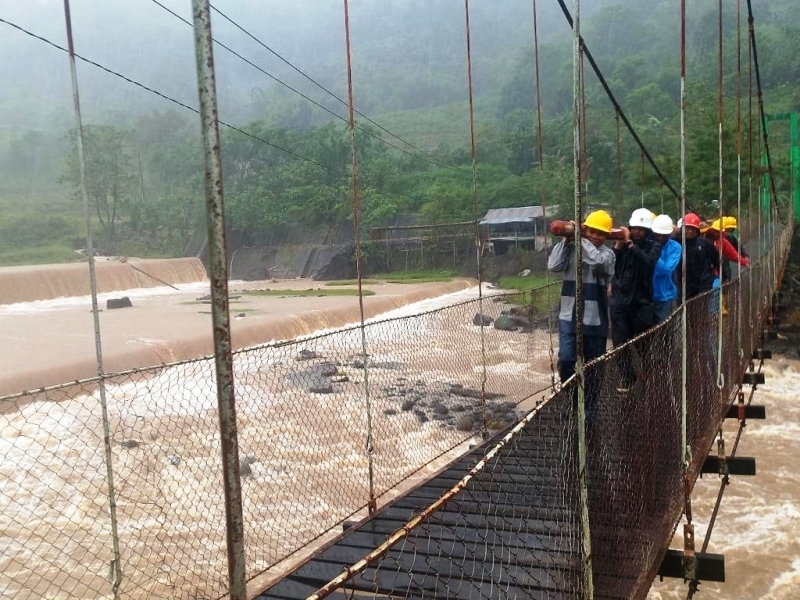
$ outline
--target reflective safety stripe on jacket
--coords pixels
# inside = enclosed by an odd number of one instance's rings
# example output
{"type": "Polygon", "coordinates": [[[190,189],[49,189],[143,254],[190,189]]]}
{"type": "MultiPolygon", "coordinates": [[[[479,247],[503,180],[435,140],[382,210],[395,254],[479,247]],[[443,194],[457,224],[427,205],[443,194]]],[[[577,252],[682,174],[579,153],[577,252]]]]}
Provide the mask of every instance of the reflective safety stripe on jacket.
{"type": "MultiPolygon", "coordinates": [[[[591,335],[606,336],[608,331],[608,308],[606,287],[614,276],[615,255],[611,249],[604,245],[596,247],[585,238],[581,238],[583,263],[582,276],[583,320],[583,335],[591,335]]],[[[559,318],[561,331],[575,333],[575,297],[576,287],[574,263],[575,259],[575,242],[570,240],[560,242],[554,247],[548,260],[548,269],[554,272],[564,272],[564,277],[561,292],[559,318]]]]}

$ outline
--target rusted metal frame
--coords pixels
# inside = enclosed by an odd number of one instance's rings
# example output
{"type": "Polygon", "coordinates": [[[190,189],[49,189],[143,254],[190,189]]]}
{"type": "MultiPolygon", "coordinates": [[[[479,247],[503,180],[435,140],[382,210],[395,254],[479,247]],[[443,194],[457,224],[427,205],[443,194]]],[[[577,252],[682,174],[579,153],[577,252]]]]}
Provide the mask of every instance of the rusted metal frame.
{"type": "Polygon", "coordinates": [[[361,246],[359,181],[358,176],[357,146],[352,71],[349,12],[349,5],[348,0],[343,0],[348,96],[348,103],[349,115],[348,120],[351,142],[351,167],[353,202],[353,215],[355,235],[355,246],[358,298],[360,322],[366,417],[367,421],[367,432],[365,446],[368,462],[368,483],[369,489],[368,510],[371,515],[377,508],[377,499],[374,482],[374,446],[368,358],[363,297],[362,259],[361,246]]]}
{"type": "MultiPolygon", "coordinates": [[[[742,199],[742,116],[741,112],[742,104],[742,79],[741,46],[741,0],[737,0],[737,211],[736,215],[737,219],[742,219],[742,213],[741,209],[742,199]]],[[[739,293],[737,297],[737,342],[739,350],[739,360],[743,360],[744,354],[742,346],[742,291],[740,282],[739,287],[739,293]]],[[[741,282],[742,276],[742,266],[740,261],[737,261],[737,267],[738,281],[741,282]]],[[[741,240],[741,231],[738,236],[741,240]]],[[[739,388],[741,391],[741,384],[739,388]]]]}
{"type": "MultiPolygon", "coordinates": [[[[689,466],[692,460],[687,431],[688,419],[687,413],[688,403],[688,380],[687,376],[688,362],[687,331],[686,260],[686,243],[685,228],[681,228],[682,252],[682,267],[681,354],[682,363],[681,376],[681,444],[680,451],[683,474],[684,513],[686,520],[684,527],[683,571],[685,581],[696,576],[696,559],[694,551],[694,527],[692,523],[692,511],[691,500],[692,482],[689,466]]],[[[686,100],[686,0],[681,0],[680,8],[681,18],[680,55],[680,188],[681,214],[686,215],[686,130],[685,126],[686,100]]]]}
{"type": "MultiPolygon", "coordinates": [[[[470,132],[471,171],[472,177],[473,211],[475,218],[476,257],[478,288],[479,312],[483,313],[482,272],[482,248],[478,218],[478,183],[476,161],[476,152],[472,66],[470,14],[469,0],[464,0],[465,16],[466,48],[468,87],[470,132]]],[[[482,424],[481,432],[483,439],[488,439],[489,434],[488,427],[488,406],[486,400],[487,366],[485,342],[485,326],[482,320],[480,326],[481,354],[481,402],[482,424]]]]}
{"type": "Polygon", "coordinates": [[[119,599],[122,580],[121,557],[116,509],[116,492],[112,459],[111,437],[106,394],[105,379],[97,294],[98,295],[90,210],[84,148],[83,129],[75,56],[70,6],[69,0],[64,0],[64,13],[67,38],[73,99],[77,130],[76,137],[81,193],[86,233],[87,257],[89,272],[92,312],[94,333],[97,379],[99,390],[103,435],[104,456],[108,489],[109,515],[110,519],[113,557],[110,563],[110,571],[112,579],[112,591],[115,599],[119,599]]]}
{"type": "Polygon", "coordinates": [[[718,212],[720,241],[718,250],[719,264],[719,275],[720,285],[718,289],[717,367],[716,384],[720,394],[720,401],[723,401],[724,387],[723,359],[724,299],[722,275],[724,258],[722,250],[723,246],[722,241],[724,234],[723,220],[724,186],[723,130],[724,120],[724,88],[723,73],[724,67],[723,44],[723,13],[722,0],[718,0],[718,139],[719,181],[718,212]]]}
{"type": "Polygon", "coordinates": [[[486,454],[463,478],[438,499],[413,517],[403,526],[387,537],[385,541],[362,559],[350,566],[345,568],[341,574],[322,587],[314,594],[308,597],[307,600],[320,600],[328,596],[352,578],[366,569],[380,559],[393,547],[449,502],[453,498],[464,490],[471,481],[485,469],[511,441],[537,417],[548,403],[544,402],[532,410],[526,415],[500,440],[486,454]]]}
{"type": "Polygon", "coordinates": [[[583,212],[582,199],[582,167],[584,163],[582,153],[585,147],[581,140],[584,127],[582,83],[583,44],[580,26],[580,0],[573,0],[573,149],[574,171],[575,273],[576,364],[575,369],[577,392],[576,421],[578,449],[578,476],[582,555],[584,565],[582,595],[586,600],[594,597],[592,553],[588,500],[587,446],[586,428],[585,401],[586,396],[583,334],[582,256],[583,258],[581,226],[583,212]]]}
{"type": "Polygon", "coordinates": [[[192,0],[195,51],[205,172],[204,177],[209,245],[209,270],[219,418],[222,470],[225,498],[229,596],[232,600],[243,600],[247,598],[241,486],[229,306],[226,250],[224,200],[218,113],[209,4],[208,0],[192,0]]]}
{"type": "MultiPolygon", "coordinates": [[[[537,0],[532,0],[534,47],[535,77],[537,116],[537,142],[539,158],[540,182],[540,200],[542,208],[543,220],[546,224],[547,214],[547,195],[545,191],[545,173],[544,146],[541,101],[540,67],[539,54],[538,21],[537,0]]],[[[551,389],[555,392],[556,386],[553,335],[552,311],[548,308],[547,313],[549,351],[551,380],[551,389]]],[[[545,283],[550,284],[550,274],[549,269],[545,269],[545,283]]],[[[545,253],[548,247],[548,238],[545,231],[545,253]]],[[[531,308],[533,306],[535,295],[531,292],[531,308]]],[[[548,307],[550,298],[548,293],[548,307]]]]}
{"type": "Polygon", "coordinates": [[[617,198],[618,202],[622,202],[622,156],[621,141],[620,118],[619,110],[615,110],[616,132],[617,171],[617,179],[616,183],[617,187],[617,198]]]}

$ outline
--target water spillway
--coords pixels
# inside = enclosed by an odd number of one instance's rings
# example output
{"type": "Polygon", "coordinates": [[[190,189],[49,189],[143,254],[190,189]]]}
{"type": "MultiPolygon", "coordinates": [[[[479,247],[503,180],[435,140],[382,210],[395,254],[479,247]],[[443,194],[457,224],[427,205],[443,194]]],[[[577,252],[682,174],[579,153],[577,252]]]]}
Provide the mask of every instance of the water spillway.
{"type": "MultiPolygon", "coordinates": [[[[91,292],[88,266],[84,262],[53,265],[43,265],[0,268],[0,305],[76,296],[88,296],[91,292]]],[[[183,283],[199,282],[208,279],[202,261],[196,258],[174,258],[170,259],[152,259],[120,260],[98,259],[95,263],[97,290],[100,293],[183,283]]]]}

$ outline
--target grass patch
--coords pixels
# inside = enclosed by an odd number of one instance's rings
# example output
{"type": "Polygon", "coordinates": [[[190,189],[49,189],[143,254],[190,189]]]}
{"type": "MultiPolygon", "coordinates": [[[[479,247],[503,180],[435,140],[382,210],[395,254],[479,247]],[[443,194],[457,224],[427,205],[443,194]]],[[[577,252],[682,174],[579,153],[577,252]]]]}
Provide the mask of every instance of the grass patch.
{"type": "Polygon", "coordinates": [[[498,283],[500,288],[507,290],[520,290],[520,293],[507,296],[506,300],[511,304],[527,306],[531,304],[536,312],[546,312],[559,301],[560,293],[559,279],[554,277],[547,278],[543,274],[524,277],[518,276],[511,276],[501,277],[498,283]],[[546,286],[548,282],[557,285],[546,286]]]}
{"type": "MultiPolygon", "coordinates": [[[[329,281],[324,284],[326,287],[330,287],[351,286],[357,285],[357,280],[353,279],[351,280],[337,280],[329,281]]],[[[363,278],[361,283],[381,283],[381,281],[377,279],[373,278],[363,278]]]]}
{"type": "Polygon", "coordinates": [[[0,266],[8,266],[31,265],[64,263],[85,261],[69,245],[53,243],[49,245],[0,251],[0,266]]]}
{"type": "MultiPolygon", "coordinates": [[[[456,271],[450,270],[417,270],[413,271],[398,271],[374,275],[367,279],[362,279],[362,283],[366,282],[377,283],[396,283],[400,284],[415,283],[444,282],[448,282],[459,275],[456,271]]],[[[340,286],[357,285],[357,280],[337,280],[328,282],[324,285],[335,287],[340,286]]]]}
{"type": "MultiPolygon", "coordinates": [[[[336,296],[358,296],[358,289],[321,289],[291,290],[279,290],[275,289],[251,290],[243,291],[240,293],[244,295],[255,296],[282,297],[313,297],[336,296]]],[[[376,295],[374,291],[362,289],[363,296],[369,296],[376,295]]]]}
{"type": "MultiPolygon", "coordinates": [[[[500,277],[498,284],[501,289],[512,290],[526,291],[546,285],[548,279],[545,275],[531,275],[529,276],[506,276],[500,277]]],[[[549,279],[550,282],[557,281],[552,275],[549,279]]]]}

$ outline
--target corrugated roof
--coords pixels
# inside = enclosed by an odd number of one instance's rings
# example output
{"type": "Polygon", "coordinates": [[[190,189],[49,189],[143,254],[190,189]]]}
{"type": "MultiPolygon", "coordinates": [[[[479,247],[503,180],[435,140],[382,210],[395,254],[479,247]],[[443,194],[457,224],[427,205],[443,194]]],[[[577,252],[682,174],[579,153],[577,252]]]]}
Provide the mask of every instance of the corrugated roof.
{"type": "MultiPolygon", "coordinates": [[[[506,208],[490,209],[479,223],[481,225],[487,225],[508,223],[521,222],[529,222],[536,218],[543,217],[543,211],[541,206],[525,206],[527,207],[506,208]]],[[[552,210],[548,207],[547,213],[553,214],[552,210]]]]}

